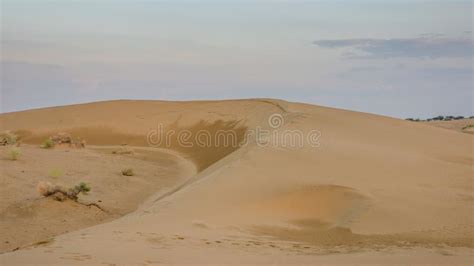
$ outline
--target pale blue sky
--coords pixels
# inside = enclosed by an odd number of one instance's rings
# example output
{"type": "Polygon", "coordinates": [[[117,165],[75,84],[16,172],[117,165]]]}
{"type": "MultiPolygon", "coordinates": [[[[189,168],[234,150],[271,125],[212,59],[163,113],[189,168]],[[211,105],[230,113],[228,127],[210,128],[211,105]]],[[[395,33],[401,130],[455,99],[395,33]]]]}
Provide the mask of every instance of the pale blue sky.
{"type": "Polygon", "coordinates": [[[1,112],[108,99],[149,99],[180,100],[267,97],[306,102],[399,117],[426,117],[440,114],[471,115],[473,103],[472,72],[473,68],[472,1],[253,1],[77,1],[3,0],[1,23],[1,112]]]}

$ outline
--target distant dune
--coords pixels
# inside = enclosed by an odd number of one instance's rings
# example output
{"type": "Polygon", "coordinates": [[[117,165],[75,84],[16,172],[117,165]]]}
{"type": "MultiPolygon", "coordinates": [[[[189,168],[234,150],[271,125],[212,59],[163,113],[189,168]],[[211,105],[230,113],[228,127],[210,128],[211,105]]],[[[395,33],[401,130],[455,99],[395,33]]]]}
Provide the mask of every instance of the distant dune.
{"type": "Polygon", "coordinates": [[[468,119],[455,120],[447,121],[435,121],[425,122],[426,124],[442,128],[453,130],[460,132],[471,134],[474,134],[474,118],[468,119]]]}
{"type": "MultiPolygon", "coordinates": [[[[95,186],[87,199],[95,202],[104,194],[104,206],[115,211],[114,215],[91,221],[76,221],[74,227],[51,233],[28,233],[50,236],[49,240],[34,239],[36,245],[0,255],[0,261],[6,265],[35,263],[52,264],[206,264],[354,264],[404,264],[409,263],[472,264],[474,242],[473,217],[473,135],[418,123],[364,113],[270,99],[245,100],[176,102],[156,101],[112,101],[33,110],[0,115],[0,131],[9,130],[20,135],[24,148],[24,158],[15,163],[3,160],[0,193],[9,195],[8,202],[0,205],[0,226],[12,225],[10,214],[27,199],[35,205],[35,213],[63,211],[73,213],[64,203],[34,203],[42,199],[33,191],[38,178],[44,164],[66,165],[69,160],[77,160],[77,164],[65,167],[70,171],[70,180],[82,175],[95,186]],[[68,149],[68,155],[61,159],[62,149],[46,150],[37,148],[39,143],[58,132],[66,132],[87,142],[86,149],[68,149]],[[142,174],[126,179],[115,171],[130,163],[142,174]],[[113,156],[104,149],[114,149],[122,145],[136,149],[134,154],[113,156]],[[185,130],[191,137],[184,141],[176,135],[185,130]],[[296,133],[304,137],[302,141],[292,138],[296,133]],[[212,138],[223,132],[228,138],[212,138]],[[27,196],[23,198],[15,195],[23,191],[27,196]],[[133,202],[122,208],[130,198],[133,202]],[[171,135],[165,139],[162,133],[171,135]]],[[[48,228],[48,218],[43,216],[39,222],[48,228]]],[[[13,229],[20,232],[28,225],[20,224],[13,229]]],[[[87,209],[84,215],[94,215],[87,209]]],[[[14,248],[10,242],[5,248],[14,248]]]]}

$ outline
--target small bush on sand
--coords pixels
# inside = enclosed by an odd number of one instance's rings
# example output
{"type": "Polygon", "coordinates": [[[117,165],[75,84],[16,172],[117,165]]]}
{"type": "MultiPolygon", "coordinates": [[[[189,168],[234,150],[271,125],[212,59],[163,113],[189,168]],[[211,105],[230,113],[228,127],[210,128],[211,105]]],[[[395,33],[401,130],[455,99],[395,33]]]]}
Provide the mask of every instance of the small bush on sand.
{"type": "Polygon", "coordinates": [[[18,160],[18,159],[21,155],[21,150],[18,148],[11,148],[8,152],[7,157],[8,159],[13,161],[18,160]]]}
{"type": "Polygon", "coordinates": [[[58,201],[63,201],[69,199],[76,201],[78,200],[78,195],[82,193],[82,194],[86,194],[92,189],[89,185],[83,182],[80,183],[71,188],[67,189],[61,187],[56,185],[53,185],[49,182],[40,181],[37,186],[37,190],[39,194],[45,197],[49,197],[50,195],[54,199],[58,201]]]}
{"type": "Polygon", "coordinates": [[[68,190],[68,196],[71,198],[76,198],[77,200],[77,196],[82,193],[85,194],[86,194],[91,191],[91,187],[87,184],[84,182],[80,182],[79,184],[68,190]]]}
{"type": "Polygon", "coordinates": [[[53,186],[50,182],[41,181],[37,184],[36,188],[37,192],[41,195],[43,196],[47,196],[51,194],[53,190],[55,190],[57,186],[53,186]]]}
{"type": "Polygon", "coordinates": [[[5,131],[1,133],[0,134],[0,145],[5,146],[9,145],[13,145],[17,143],[18,140],[18,136],[15,134],[9,131],[5,131]]]}
{"type": "Polygon", "coordinates": [[[121,171],[122,175],[127,176],[134,176],[134,172],[132,168],[128,168],[124,169],[121,171]]]}
{"type": "Polygon", "coordinates": [[[59,168],[54,168],[49,171],[48,176],[55,179],[62,177],[64,175],[63,171],[59,168]]]}
{"type": "Polygon", "coordinates": [[[52,143],[59,144],[67,144],[71,145],[74,144],[74,141],[71,135],[67,133],[64,132],[60,132],[55,135],[51,136],[50,139],[54,142],[52,143]]]}
{"type": "Polygon", "coordinates": [[[46,197],[50,197],[55,200],[61,202],[67,200],[72,200],[77,203],[86,206],[94,206],[102,211],[109,212],[104,209],[99,205],[95,203],[88,203],[80,202],[78,198],[79,194],[86,194],[91,191],[91,187],[87,184],[83,182],[81,182],[73,187],[68,189],[66,189],[56,185],[52,185],[51,183],[42,181],[37,184],[37,190],[40,195],[46,197]]]}
{"type": "Polygon", "coordinates": [[[42,143],[41,148],[47,149],[52,148],[56,145],[55,144],[53,140],[48,138],[49,139],[47,139],[42,143]]]}

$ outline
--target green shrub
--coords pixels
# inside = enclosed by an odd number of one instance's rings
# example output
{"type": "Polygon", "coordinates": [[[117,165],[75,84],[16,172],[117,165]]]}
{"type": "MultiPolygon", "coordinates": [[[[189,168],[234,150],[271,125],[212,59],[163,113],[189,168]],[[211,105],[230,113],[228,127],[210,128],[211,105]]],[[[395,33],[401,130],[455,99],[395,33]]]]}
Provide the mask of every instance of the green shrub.
{"type": "Polygon", "coordinates": [[[42,143],[41,148],[50,149],[48,148],[53,148],[55,145],[56,144],[52,141],[54,140],[52,140],[48,138],[49,139],[47,139],[42,143]]]}
{"type": "Polygon", "coordinates": [[[8,150],[8,157],[7,155],[8,159],[9,159],[13,161],[18,160],[18,159],[21,155],[21,151],[20,149],[15,147],[16,148],[10,148],[12,149],[8,150]]]}
{"type": "Polygon", "coordinates": [[[122,175],[127,176],[134,176],[134,172],[132,168],[126,168],[128,169],[124,169],[121,171],[122,175]]]}
{"type": "Polygon", "coordinates": [[[78,195],[82,193],[83,194],[87,194],[91,189],[89,185],[84,182],[80,182],[80,183],[72,188],[68,189],[68,190],[66,193],[67,197],[73,200],[77,201],[78,199],[78,195]]]}
{"type": "Polygon", "coordinates": [[[48,176],[52,178],[59,178],[63,176],[64,174],[62,170],[58,168],[54,168],[49,171],[48,176]]]}
{"type": "Polygon", "coordinates": [[[80,183],[72,188],[72,191],[76,192],[78,192],[74,194],[77,195],[81,193],[86,194],[91,191],[91,186],[84,182],[80,182],[80,183]]]}

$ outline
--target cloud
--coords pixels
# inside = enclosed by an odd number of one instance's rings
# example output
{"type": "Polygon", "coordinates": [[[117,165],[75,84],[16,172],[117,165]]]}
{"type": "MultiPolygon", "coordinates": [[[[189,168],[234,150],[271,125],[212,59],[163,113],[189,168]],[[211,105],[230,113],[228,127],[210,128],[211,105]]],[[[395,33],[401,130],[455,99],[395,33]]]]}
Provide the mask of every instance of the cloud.
{"type": "Polygon", "coordinates": [[[328,40],[320,40],[312,42],[316,45],[322,48],[334,49],[341,48],[352,48],[357,53],[346,53],[346,57],[359,58],[399,58],[403,57],[408,58],[430,58],[453,57],[473,57],[474,45],[472,38],[449,38],[434,36],[430,37],[407,38],[389,39],[350,39],[328,40]]]}

